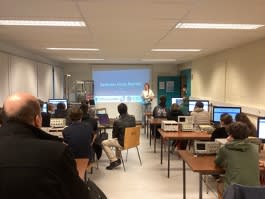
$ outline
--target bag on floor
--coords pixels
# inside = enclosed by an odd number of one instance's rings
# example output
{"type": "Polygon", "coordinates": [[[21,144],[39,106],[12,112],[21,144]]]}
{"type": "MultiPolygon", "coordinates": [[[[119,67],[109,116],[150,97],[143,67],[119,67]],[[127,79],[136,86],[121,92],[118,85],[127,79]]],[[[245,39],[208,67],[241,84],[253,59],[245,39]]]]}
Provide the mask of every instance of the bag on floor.
{"type": "Polygon", "coordinates": [[[108,139],[108,134],[105,132],[102,133],[97,135],[97,136],[93,145],[93,148],[97,158],[99,160],[102,154],[102,141],[103,141],[108,139]]]}
{"type": "Polygon", "coordinates": [[[86,179],[86,183],[88,187],[90,199],[107,199],[107,198],[103,191],[93,182],[89,179],[86,179]]]}

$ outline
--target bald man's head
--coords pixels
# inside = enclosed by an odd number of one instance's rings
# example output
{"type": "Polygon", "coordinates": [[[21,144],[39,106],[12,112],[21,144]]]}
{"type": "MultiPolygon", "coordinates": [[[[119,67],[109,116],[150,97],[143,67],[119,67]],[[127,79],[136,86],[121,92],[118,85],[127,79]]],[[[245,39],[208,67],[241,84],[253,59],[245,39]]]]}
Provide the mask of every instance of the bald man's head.
{"type": "Polygon", "coordinates": [[[4,105],[4,112],[7,119],[8,120],[15,120],[27,123],[33,125],[37,127],[40,127],[39,121],[36,121],[36,119],[41,121],[40,106],[40,105],[37,98],[28,93],[17,93],[15,94],[10,96],[5,100],[4,105]]]}

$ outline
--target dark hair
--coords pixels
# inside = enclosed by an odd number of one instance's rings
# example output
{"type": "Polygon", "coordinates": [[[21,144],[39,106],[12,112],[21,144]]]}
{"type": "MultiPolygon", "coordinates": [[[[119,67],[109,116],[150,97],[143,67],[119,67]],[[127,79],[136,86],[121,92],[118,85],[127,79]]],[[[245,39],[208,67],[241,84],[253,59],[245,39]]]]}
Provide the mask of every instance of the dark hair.
{"type": "Polygon", "coordinates": [[[72,122],[73,121],[77,121],[81,119],[83,115],[83,114],[82,110],[76,107],[75,107],[71,109],[69,116],[72,122]]]}
{"type": "Polygon", "coordinates": [[[237,115],[236,113],[235,119],[237,122],[241,122],[247,125],[250,131],[249,134],[249,136],[254,136],[255,138],[256,134],[256,128],[252,122],[250,120],[245,113],[238,113],[237,115]]]}
{"type": "Polygon", "coordinates": [[[3,123],[3,108],[0,108],[0,125],[4,124],[3,123]]]}
{"type": "Polygon", "coordinates": [[[161,97],[160,95],[160,101],[159,105],[163,107],[164,106],[166,106],[166,96],[162,95],[161,97]]]}
{"type": "Polygon", "coordinates": [[[178,111],[179,109],[179,105],[177,103],[173,103],[171,106],[171,111],[178,111]]]}
{"type": "Polygon", "coordinates": [[[86,104],[81,104],[80,109],[82,110],[83,114],[87,114],[88,110],[88,105],[86,104]]]}
{"type": "Polygon", "coordinates": [[[127,112],[127,105],[123,103],[120,103],[118,106],[118,111],[120,115],[126,114],[127,112]]]}
{"type": "Polygon", "coordinates": [[[6,120],[13,120],[20,121],[25,123],[30,124],[34,121],[36,116],[41,114],[40,104],[39,104],[38,100],[28,99],[25,104],[13,115],[8,116],[8,115],[5,111],[5,106],[3,109],[3,116],[4,116],[6,120]]]}
{"type": "Polygon", "coordinates": [[[220,120],[225,124],[223,125],[228,125],[232,123],[233,121],[233,119],[231,115],[227,113],[223,113],[222,115],[221,113],[220,120]]]}
{"type": "Polygon", "coordinates": [[[195,107],[199,108],[203,108],[204,106],[204,105],[201,101],[197,101],[195,105],[195,107]]]}
{"type": "Polygon", "coordinates": [[[57,110],[65,110],[66,107],[64,103],[61,102],[57,104],[57,110]]]}
{"type": "Polygon", "coordinates": [[[232,136],[235,139],[244,139],[248,137],[249,133],[249,129],[246,124],[245,124],[241,122],[235,122],[231,124],[227,127],[228,134],[232,136]]]}

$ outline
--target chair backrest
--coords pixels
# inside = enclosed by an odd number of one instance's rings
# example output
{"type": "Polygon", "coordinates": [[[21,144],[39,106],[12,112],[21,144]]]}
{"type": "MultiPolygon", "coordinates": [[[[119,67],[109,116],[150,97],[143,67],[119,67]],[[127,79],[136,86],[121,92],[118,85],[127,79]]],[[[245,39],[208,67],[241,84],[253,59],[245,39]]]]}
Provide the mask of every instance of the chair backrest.
{"type": "Polygon", "coordinates": [[[236,184],[232,184],[234,185],[229,186],[225,192],[223,196],[223,199],[242,199],[265,198],[265,187],[259,186],[247,186],[236,184]]]}
{"type": "Polygon", "coordinates": [[[140,126],[135,126],[137,127],[129,127],[125,128],[124,143],[124,147],[122,148],[127,149],[132,148],[138,146],[140,143],[140,126]]]}

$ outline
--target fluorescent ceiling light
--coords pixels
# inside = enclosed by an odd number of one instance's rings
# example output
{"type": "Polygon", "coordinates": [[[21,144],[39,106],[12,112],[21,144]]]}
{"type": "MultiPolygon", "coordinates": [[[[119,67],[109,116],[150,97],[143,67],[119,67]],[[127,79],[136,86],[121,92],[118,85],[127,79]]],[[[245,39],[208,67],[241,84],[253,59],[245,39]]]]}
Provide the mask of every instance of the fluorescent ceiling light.
{"type": "Polygon", "coordinates": [[[154,62],[152,61],[157,62],[173,62],[177,60],[175,59],[142,59],[142,61],[145,61],[154,62]]]}
{"type": "Polygon", "coordinates": [[[32,20],[0,20],[0,25],[13,26],[47,26],[64,27],[85,27],[86,25],[84,21],[50,21],[32,20]]]}
{"type": "Polygon", "coordinates": [[[200,49],[153,49],[150,51],[157,52],[198,52],[202,50],[200,49]]]}
{"type": "Polygon", "coordinates": [[[95,48],[45,48],[48,50],[57,50],[72,51],[99,51],[99,49],[95,48]]]}
{"type": "Polygon", "coordinates": [[[179,28],[194,29],[241,29],[245,30],[252,29],[256,29],[264,26],[265,25],[255,24],[223,24],[205,23],[178,23],[175,28],[179,28]]]}
{"type": "Polygon", "coordinates": [[[105,59],[97,59],[83,58],[69,58],[69,60],[76,61],[102,61],[105,59]]]}

